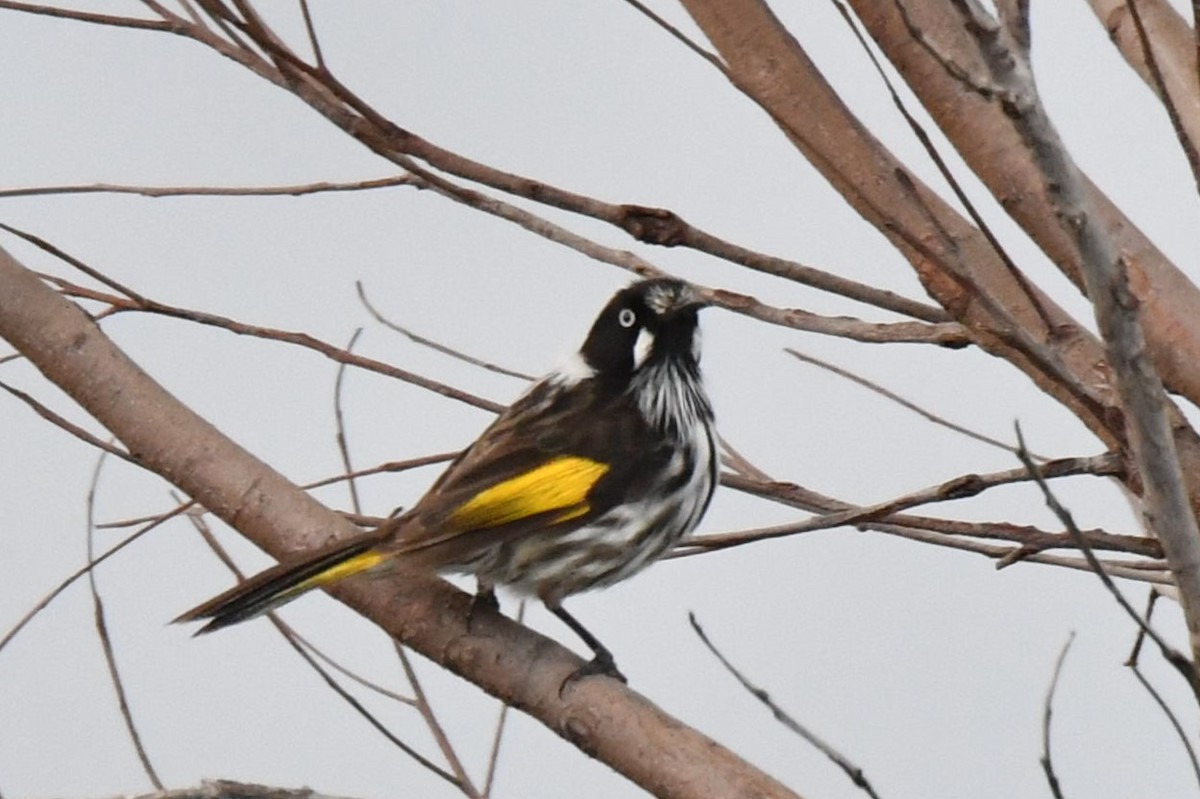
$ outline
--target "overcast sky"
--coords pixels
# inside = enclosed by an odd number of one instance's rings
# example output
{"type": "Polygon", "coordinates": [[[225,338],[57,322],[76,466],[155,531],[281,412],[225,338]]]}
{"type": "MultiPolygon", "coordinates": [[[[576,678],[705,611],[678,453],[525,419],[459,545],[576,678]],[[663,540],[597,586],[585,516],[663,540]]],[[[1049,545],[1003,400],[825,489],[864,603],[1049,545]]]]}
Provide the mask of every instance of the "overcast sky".
{"type": "MultiPolygon", "coordinates": [[[[786,709],[862,767],[883,796],[1046,796],[1039,763],[1042,699],[1061,645],[1076,632],[1055,705],[1054,758],[1068,796],[1187,796],[1197,784],[1169,724],[1123,666],[1134,631],[1093,575],[1025,564],[1001,571],[981,557],[841,528],[659,565],[625,585],[567,604],[612,649],[633,687],[808,797],[862,796],[837,769],[781,727],[723,672],[690,631],[685,614],[695,611],[715,642],[786,709]]],[[[609,201],[663,206],[727,239],[922,299],[908,265],[833,192],[765,117],[707,65],[621,2],[407,2],[312,3],[327,62],[345,83],[400,125],[479,161],[609,201]]],[[[425,336],[528,373],[542,373],[578,345],[597,310],[630,276],[424,191],[397,189],[300,197],[156,199],[100,195],[0,199],[0,220],[43,237],[150,298],[343,343],[365,325],[358,351],[506,403],[524,384],[447,359],[375,325],[355,295],[358,280],[381,312],[425,336]]],[[[164,34],[107,29],[0,10],[0,188],[100,182],[153,185],[275,185],[391,176],[393,169],[291,97],[198,45],[164,34]]],[[[185,522],[163,527],[98,571],[114,643],[147,751],[170,788],[223,777],[367,798],[455,795],[393,748],[320,684],[264,620],[198,640],[165,622],[233,581],[185,522]]],[[[961,424],[1006,440],[1019,419],[1033,449],[1052,456],[1095,455],[1101,446],[1080,424],[1005,364],[979,353],[858,344],[773,328],[715,309],[704,314],[705,369],[723,435],[766,472],[851,502],[870,504],[966,473],[1014,468],[1012,456],[932,425],[900,407],[785,355],[788,346],[838,362],[961,424]]],[[[1035,61],[1043,97],[1079,163],[1187,274],[1197,273],[1196,192],[1162,110],[1116,55],[1084,2],[1034,3],[1035,61]]],[[[122,726],[81,582],[55,602],[0,655],[0,791],[6,797],[96,797],[149,790],[122,726]]],[[[105,331],[178,397],[297,483],[339,473],[332,405],[335,365],[307,351],[165,320],[124,315],[105,322],[105,331]]],[[[85,559],[85,496],[97,455],[8,398],[0,402],[0,635],[85,559]]],[[[464,447],[490,417],[391,379],[350,371],[343,400],[355,463],[361,466],[464,447]]],[[[942,188],[832,4],[797,0],[775,8],[860,115],[917,174],[942,188]]],[[[512,716],[494,796],[633,797],[642,792],[525,718],[512,716]]],[[[640,248],[616,230],[538,210],[684,277],[818,313],[885,315],[683,251],[640,248]]],[[[285,617],[326,651],[372,679],[401,690],[404,681],[385,637],[332,600],[312,596],[286,609],[285,617]]],[[[474,776],[482,774],[498,707],[476,689],[418,659],[424,686],[474,776]]],[[[100,477],[96,516],[103,522],[161,512],[174,504],[165,482],[111,462],[100,477]]],[[[1115,487],[1100,480],[1067,480],[1060,488],[1082,526],[1136,534],[1135,518],[1115,487]]],[[[1032,492],[1014,487],[941,509],[965,518],[1055,525],[1032,492]]],[[[1090,326],[1087,304],[986,201],[983,208],[1022,267],[1090,326]]],[[[788,521],[796,514],[722,490],[701,529],[710,533],[788,521]]],[[[361,482],[365,511],[381,515],[418,499],[436,469],[361,482]]],[[[22,362],[5,363],[0,376],[81,423],[87,418],[22,362]]],[[[360,690],[355,693],[424,753],[437,753],[418,716],[360,690]]],[[[1148,672],[1193,729],[1196,715],[1177,678],[1149,655],[1148,672]]],[[[4,234],[0,244],[33,268],[77,278],[68,268],[4,234]]],[[[530,609],[529,624],[582,653],[570,632],[541,609],[530,609]]],[[[271,561],[224,528],[219,535],[249,572],[271,561]]],[[[1180,614],[1162,606],[1158,627],[1179,642],[1180,614]]],[[[336,508],[350,506],[344,487],[316,492],[336,508]]],[[[276,20],[290,34],[299,20],[290,10],[276,20]]],[[[102,549],[121,533],[97,532],[102,549]]],[[[1124,586],[1139,606],[1145,588],[1124,586]]]]}

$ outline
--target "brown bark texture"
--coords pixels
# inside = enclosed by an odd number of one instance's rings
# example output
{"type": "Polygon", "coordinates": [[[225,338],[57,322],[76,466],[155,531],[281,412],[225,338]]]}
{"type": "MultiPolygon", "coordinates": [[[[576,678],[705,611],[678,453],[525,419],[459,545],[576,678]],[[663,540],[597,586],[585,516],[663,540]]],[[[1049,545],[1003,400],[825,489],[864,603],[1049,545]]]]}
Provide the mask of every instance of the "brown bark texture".
{"type": "MultiPolygon", "coordinates": [[[[884,234],[910,262],[932,297],[973,333],[976,344],[1020,368],[1042,389],[1072,410],[1106,445],[1123,455],[1126,486],[1147,500],[1146,518],[1163,540],[1191,633],[1193,659],[1200,659],[1200,562],[1193,518],[1200,509],[1200,437],[1158,387],[1158,380],[1194,402],[1200,395],[1200,291],[1070,163],[1056,136],[1030,138],[1029,113],[1046,120],[1031,80],[1019,93],[993,82],[997,61],[1020,65],[1016,44],[996,59],[998,29],[987,29],[963,7],[936,2],[851,3],[869,32],[999,202],[1078,286],[1085,284],[1085,234],[1098,229],[1106,246],[1095,251],[1114,255],[1102,267],[1120,267],[1142,327],[1131,348],[1150,357],[1142,364],[1132,362],[1116,340],[1099,341],[1031,284],[983,232],[913,176],[850,112],[793,36],[761,0],[684,0],[684,5],[723,59],[730,81],[765,110],[785,134],[862,216],[884,234]],[[1183,511],[1170,513],[1158,502],[1172,491],[1157,479],[1178,474],[1183,511]],[[1127,377],[1146,388],[1150,403],[1131,407],[1127,377]],[[1077,195],[1068,215],[1061,185],[1068,173],[1077,195]],[[1165,465],[1148,487],[1139,467],[1165,465]],[[1062,174],[1047,174],[1047,162],[1062,164],[1062,174]],[[1164,414],[1152,423],[1133,413],[1164,414]],[[1046,159],[1046,146],[1055,146],[1054,158],[1046,159]],[[1163,435],[1145,435],[1153,427],[1163,435]]],[[[1110,332],[1102,312],[1100,329],[1110,332]]]]}

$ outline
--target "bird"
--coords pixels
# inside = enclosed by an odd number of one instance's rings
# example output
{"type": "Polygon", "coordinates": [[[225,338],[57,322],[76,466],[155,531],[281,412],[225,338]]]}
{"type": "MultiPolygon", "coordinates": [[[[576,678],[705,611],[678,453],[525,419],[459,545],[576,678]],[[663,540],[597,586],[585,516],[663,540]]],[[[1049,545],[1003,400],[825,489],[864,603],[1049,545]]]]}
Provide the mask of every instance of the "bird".
{"type": "Polygon", "coordinates": [[[398,563],[439,573],[474,575],[478,582],[477,600],[494,606],[497,585],[540,601],[590,648],[594,656],[567,680],[600,673],[625,681],[610,651],[563,607],[563,600],[581,592],[611,586],[645,569],[695,529],[708,508],[718,480],[719,460],[712,407],[701,378],[698,312],[708,304],[691,284],[672,277],[639,280],[617,291],[599,313],[579,350],[524,391],[473,443],[455,457],[415,506],[372,530],[289,558],[177,617],[176,622],[207,621],[196,634],[211,632],[261,615],[313,589],[398,563]]]}

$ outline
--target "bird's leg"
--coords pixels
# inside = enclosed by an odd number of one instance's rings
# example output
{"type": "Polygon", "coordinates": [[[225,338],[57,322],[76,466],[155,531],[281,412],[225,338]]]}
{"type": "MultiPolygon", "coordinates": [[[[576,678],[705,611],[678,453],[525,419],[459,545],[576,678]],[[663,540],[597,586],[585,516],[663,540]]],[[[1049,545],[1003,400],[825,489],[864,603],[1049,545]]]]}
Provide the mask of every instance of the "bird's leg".
{"type": "Polygon", "coordinates": [[[483,611],[488,611],[499,613],[499,602],[492,583],[479,578],[477,582],[477,590],[470,603],[467,615],[467,630],[470,635],[477,613],[483,611]]]}
{"type": "Polygon", "coordinates": [[[574,631],[579,638],[593,650],[593,659],[576,670],[565,679],[560,687],[560,697],[568,686],[581,678],[592,675],[607,675],[625,684],[627,680],[617,667],[611,652],[575,618],[559,605],[546,603],[546,607],[574,631]]]}

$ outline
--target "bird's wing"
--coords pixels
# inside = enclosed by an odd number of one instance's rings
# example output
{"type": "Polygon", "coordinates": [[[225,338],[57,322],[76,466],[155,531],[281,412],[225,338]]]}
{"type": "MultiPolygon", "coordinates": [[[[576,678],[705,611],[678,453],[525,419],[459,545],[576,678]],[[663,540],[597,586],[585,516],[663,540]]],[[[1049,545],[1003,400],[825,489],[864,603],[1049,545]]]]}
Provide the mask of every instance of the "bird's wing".
{"type": "Polygon", "coordinates": [[[552,529],[563,532],[577,529],[631,498],[640,496],[672,455],[668,447],[655,435],[636,406],[623,394],[606,394],[602,388],[584,383],[565,391],[532,390],[507,410],[451,464],[412,511],[397,520],[394,547],[400,553],[415,555],[424,552],[433,567],[469,559],[475,553],[501,542],[552,529]]]}

